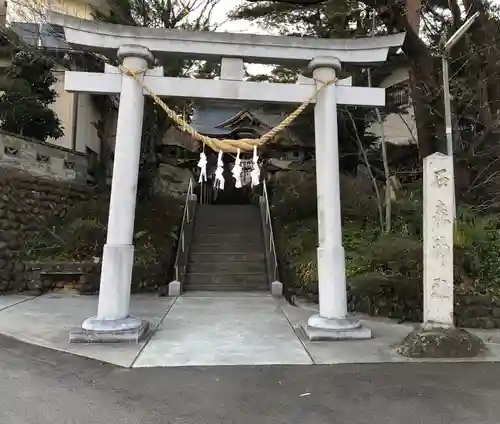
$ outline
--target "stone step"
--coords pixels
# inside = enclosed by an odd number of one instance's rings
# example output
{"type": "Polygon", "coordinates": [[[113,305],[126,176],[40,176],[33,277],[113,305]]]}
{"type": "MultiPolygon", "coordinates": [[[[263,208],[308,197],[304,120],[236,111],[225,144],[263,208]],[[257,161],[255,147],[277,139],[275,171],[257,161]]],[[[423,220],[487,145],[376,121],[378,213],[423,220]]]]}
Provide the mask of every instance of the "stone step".
{"type": "Polygon", "coordinates": [[[254,209],[256,210],[248,211],[229,210],[227,211],[203,211],[197,210],[196,217],[203,218],[229,217],[244,218],[257,218],[261,216],[259,209],[254,209]]]}
{"type": "Polygon", "coordinates": [[[208,286],[203,286],[192,284],[188,284],[186,283],[184,287],[185,290],[191,292],[191,291],[202,292],[262,292],[269,291],[269,287],[264,285],[250,286],[224,286],[220,285],[208,286]]]}
{"type": "Polygon", "coordinates": [[[203,219],[204,218],[216,218],[221,217],[228,218],[249,219],[254,218],[256,219],[261,217],[259,208],[253,207],[249,209],[242,209],[236,208],[226,207],[224,208],[198,208],[196,214],[197,218],[203,219]]]}
{"type": "Polygon", "coordinates": [[[251,243],[261,244],[263,247],[263,237],[259,230],[252,233],[247,234],[225,233],[201,233],[195,232],[193,236],[193,244],[202,244],[207,243],[211,244],[240,243],[244,244],[251,243]]]}
{"type": "Polygon", "coordinates": [[[214,212],[215,211],[221,212],[234,211],[242,212],[247,211],[252,211],[259,210],[258,206],[254,205],[208,205],[205,204],[197,206],[199,211],[204,211],[202,212],[210,211],[214,212]]]}
{"type": "Polygon", "coordinates": [[[258,287],[268,288],[267,276],[263,273],[196,273],[188,272],[186,276],[186,287],[192,286],[205,287],[212,287],[217,286],[245,288],[258,287]]]}
{"type": "Polygon", "coordinates": [[[248,225],[255,226],[262,226],[260,217],[245,218],[235,217],[226,217],[222,216],[220,217],[206,217],[196,218],[195,222],[195,226],[221,226],[227,228],[240,228],[248,225]]]}
{"type": "Polygon", "coordinates": [[[240,235],[244,237],[249,236],[253,234],[262,234],[262,225],[255,225],[243,224],[239,226],[209,225],[195,225],[193,233],[195,235],[201,235],[205,236],[219,234],[236,234],[240,235]]]}
{"type": "Polygon", "coordinates": [[[242,226],[238,228],[229,228],[222,226],[197,226],[194,228],[193,235],[196,237],[202,237],[207,238],[213,235],[232,235],[230,234],[236,235],[240,237],[249,237],[255,234],[262,234],[262,229],[260,225],[258,226],[242,226]]]}
{"type": "Polygon", "coordinates": [[[259,209],[254,206],[221,206],[203,205],[197,210],[192,243],[190,249],[190,260],[187,271],[185,285],[185,290],[246,292],[253,291],[269,291],[269,285],[267,276],[261,218],[259,209]]]}
{"type": "Polygon", "coordinates": [[[234,261],[228,262],[223,262],[190,262],[188,265],[188,273],[258,273],[265,274],[267,269],[265,261],[251,262],[238,262],[234,261]]]}
{"type": "Polygon", "coordinates": [[[200,210],[217,211],[217,210],[222,211],[234,210],[239,211],[250,211],[255,210],[260,208],[257,204],[248,205],[238,204],[229,205],[231,204],[203,204],[199,206],[200,210]]]}
{"type": "Polygon", "coordinates": [[[247,218],[257,218],[261,216],[259,208],[254,210],[248,211],[229,210],[225,211],[217,210],[208,210],[204,211],[197,210],[196,217],[203,218],[228,217],[247,218]]]}
{"type": "Polygon", "coordinates": [[[236,241],[221,242],[217,243],[212,243],[208,240],[204,240],[191,244],[190,251],[192,253],[214,253],[223,252],[246,253],[256,253],[264,251],[264,246],[263,242],[249,241],[242,240],[236,241]]]}
{"type": "Polygon", "coordinates": [[[228,252],[217,252],[197,253],[190,251],[190,260],[193,262],[216,262],[214,263],[224,262],[228,263],[229,262],[255,262],[259,261],[264,262],[265,260],[265,254],[263,251],[255,252],[245,252],[239,253],[230,251],[228,252]]]}
{"type": "Polygon", "coordinates": [[[195,226],[211,226],[237,229],[248,226],[262,226],[260,217],[251,217],[247,218],[243,217],[232,217],[218,216],[216,217],[197,217],[195,220],[195,226]]]}

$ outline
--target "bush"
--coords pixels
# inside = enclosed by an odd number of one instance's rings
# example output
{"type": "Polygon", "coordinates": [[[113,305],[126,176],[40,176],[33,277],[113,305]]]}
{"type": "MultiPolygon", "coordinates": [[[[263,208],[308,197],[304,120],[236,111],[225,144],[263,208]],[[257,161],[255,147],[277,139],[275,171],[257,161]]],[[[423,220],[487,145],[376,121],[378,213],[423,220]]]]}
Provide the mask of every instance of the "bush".
{"type": "MultiPolygon", "coordinates": [[[[134,273],[133,290],[135,291],[165,283],[171,267],[172,255],[177,237],[177,227],[180,221],[182,212],[181,204],[178,200],[161,196],[154,196],[146,200],[138,201],[136,209],[134,243],[134,273]]],[[[54,235],[45,232],[41,232],[27,242],[25,248],[28,258],[40,261],[84,261],[91,262],[94,257],[102,257],[102,251],[106,240],[109,203],[109,196],[100,195],[70,210],[64,219],[54,222],[54,235]]]]}
{"type": "Polygon", "coordinates": [[[455,278],[456,290],[461,294],[472,294],[491,295],[500,298],[500,224],[497,215],[480,216],[467,209],[459,210],[455,232],[454,248],[455,258],[455,278]]]}
{"type": "MultiPolygon", "coordinates": [[[[422,219],[422,197],[420,187],[409,187],[399,193],[397,201],[393,202],[392,232],[387,235],[381,233],[375,196],[370,182],[358,178],[343,176],[341,180],[341,189],[343,224],[343,241],[345,250],[350,309],[354,310],[394,317],[401,319],[420,320],[422,315],[423,266],[422,219]]],[[[314,175],[290,172],[272,187],[272,210],[277,232],[280,237],[284,260],[282,264],[287,276],[285,284],[294,292],[317,300],[317,265],[316,261],[317,225],[314,175]]],[[[459,208],[456,222],[454,254],[455,289],[458,296],[488,296],[500,299],[500,223],[497,215],[482,216],[466,208],[459,208]]]]}

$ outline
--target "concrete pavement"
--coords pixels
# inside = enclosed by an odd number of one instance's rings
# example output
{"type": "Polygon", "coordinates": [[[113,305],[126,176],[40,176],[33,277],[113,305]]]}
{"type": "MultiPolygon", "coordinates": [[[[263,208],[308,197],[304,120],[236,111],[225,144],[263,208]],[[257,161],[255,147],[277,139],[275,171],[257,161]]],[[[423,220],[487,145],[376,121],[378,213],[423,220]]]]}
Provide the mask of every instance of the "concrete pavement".
{"type": "MultiPolygon", "coordinates": [[[[85,318],[96,315],[98,296],[81,296],[71,291],[61,290],[37,297],[30,297],[14,296],[12,301],[10,295],[0,296],[0,300],[7,306],[0,310],[0,334],[10,336],[22,341],[103,361],[130,368],[146,343],[132,344],[121,343],[112,345],[92,344],[69,344],[69,331],[75,327],[79,327],[85,318]]],[[[135,295],[132,300],[131,313],[149,320],[155,330],[174,302],[173,298],[159,298],[153,295],[135,295]]]]}
{"type": "Polygon", "coordinates": [[[240,294],[239,296],[208,296],[204,295],[179,297],[160,325],[157,332],[141,353],[134,364],[135,367],[235,365],[307,364],[313,362],[276,302],[270,295],[246,296],[240,294]]]}
{"type": "MultiPolygon", "coordinates": [[[[154,295],[133,295],[131,301],[131,314],[150,320],[153,331],[149,339],[138,344],[68,344],[69,329],[79,326],[85,318],[95,314],[97,307],[97,296],[81,296],[73,292],[64,290],[37,297],[9,296],[0,296],[0,333],[25,342],[75,354],[125,367],[158,367],[248,365],[288,365],[411,362],[417,361],[397,355],[393,348],[416,326],[412,324],[397,324],[394,320],[365,317],[360,317],[363,324],[372,330],[373,340],[360,341],[310,342],[300,327],[316,311],[317,305],[303,304],[299,307],[292,306],[282,298],[274,298],[264,293],[189,293],[178,298],[158,297],[154,295]]],[[[487,351],[477,357],[458,361],[500,361],[500,330],[475,331],[486,343],[487,351]]]]}
{"type": "Polygon", "coordinates": [[[311,366],[270,366],[192,367],[143,369],[126,369],[0,337],[0,423],[5,424],[231,424],[423,424],[497,424],[500,416],[500,387],[499,383],[500,364],[480,363],[456,364],[386,364],[311,366]]]}

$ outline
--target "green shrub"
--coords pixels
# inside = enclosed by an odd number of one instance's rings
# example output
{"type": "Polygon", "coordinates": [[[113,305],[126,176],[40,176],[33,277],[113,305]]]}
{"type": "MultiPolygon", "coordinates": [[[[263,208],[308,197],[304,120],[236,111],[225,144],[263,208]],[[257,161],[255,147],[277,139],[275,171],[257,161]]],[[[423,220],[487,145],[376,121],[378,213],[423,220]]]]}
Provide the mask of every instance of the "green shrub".
{"type": "Polygon", "coordinates": [[[455,233],[454,248],[455,278],[456,290],[461,294],[485,294],[500,297],[500,224],[498,216],[492,215],[482,216],[475,214],[470,209],[464,209],[459,211],[455,233]]]}
{"type": "MultiPolygon", "coordinates": [[[[422,312],[423,259],[422,226],[422,195],[420,186],[408,187],[398,193],[398,199],[392,203],[392,232],[387,235],[381,233],[375,196],[370,182],[344,175],[341,179],[341,189],[343,224],[343,242],[345,250],[350,309],[404,319],[420,320],[422,312]]],[[[285,283],[292,291],[317,299],[317,265],[316,261],[317,229],[315,183],[314,175],[290,172],[272,186],[272,211],[277,230],[280,234],[285,266],[288,279],[285,283]]],[[[467,208],[459,208],[455,227],[454,260],[455,290],[458,295],[486,295],[500,298],[500,221],[497,216],[482,216],[467,208]]]]}
{"type": "Polygon", "coordinates": [[[276,182],[270,186],[271,204],[273,217],[285,223],[290,222],[294,222],[316,216],[317,211],[316,186],[314,174],[290,171],[286,173],[276,182]]]}
{"type": "MultiPolygon", "coordinates": [[[[64,218],[54,222],[53,233],[46,231],[38,233],[25,244],[25,254],[29,259],[43,261],[51,260],[62,261],[92,261],[92,257],[101,257],[104,244],[106,240],[109,202],[109,196],[99,195],[71,209],[64,218]]],[[[133,290],[141,290],[147,285],[158,284],[158,279],[167,282],[167,274],[170,270],[173,248],[176,243],[178,226],[182,215],[182,205],[178,200],[161,196],[154,196],[147,199],[140,199],[136,207],[134,243],[134,285],[133,290]]]]}

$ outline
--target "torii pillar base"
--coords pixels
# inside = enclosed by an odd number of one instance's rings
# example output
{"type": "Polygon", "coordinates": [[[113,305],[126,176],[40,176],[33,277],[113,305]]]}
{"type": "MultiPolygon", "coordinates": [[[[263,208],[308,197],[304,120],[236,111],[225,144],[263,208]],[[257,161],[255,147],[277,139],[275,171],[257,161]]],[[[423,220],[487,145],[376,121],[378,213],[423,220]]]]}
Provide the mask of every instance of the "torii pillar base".
{"type": "Polygon", "coordinates": [[[372,334],[370,329],[361,325],[357,320],[347,318],[345,319],[333,319],[323,318],[318,314],[310,317],[307,323],[302,322],[302,328],[310,341],[330,341],[353,340],[368,340],[372,338],[372,334]]]}
{"type": "Polygon", "coordinates": [[[119,320],[113,320],[111,323],[107,320],[87,319],[82,327],[70,331],[69,338],[69,343],[117,343],[121,342],[128,343],[138,343],[144,339],[149,333],[149,323],[145,320],[133,317],[130,317],[119,320]],[[92,329],[86,329],[83,327],[92,327],[92,329]]]}

